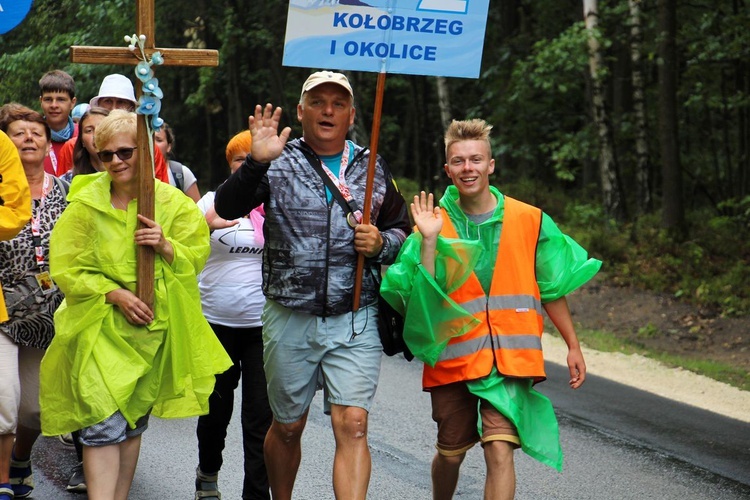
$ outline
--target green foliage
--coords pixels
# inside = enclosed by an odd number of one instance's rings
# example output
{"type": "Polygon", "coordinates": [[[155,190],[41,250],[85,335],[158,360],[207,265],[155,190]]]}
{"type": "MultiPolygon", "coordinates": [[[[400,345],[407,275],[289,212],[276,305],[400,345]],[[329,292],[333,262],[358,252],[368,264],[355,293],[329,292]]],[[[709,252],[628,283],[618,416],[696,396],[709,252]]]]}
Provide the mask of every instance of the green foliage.
{"type": "Polygon", "coordinates": [[[522,171],[525,176],[568,182],[576,180],[579,176],[581,164],[596,155],[597,141],[580,97],[585,95],[586,80],[585,75],[588,68],[588,35],[582,22],[574,22],[561,31],[537,41],[530,46],[528,55],[521,57],[502,48],[500,63],[489,68],[483,76],[486,80],[505,79],[499,88],[506,91],[492,91],[484,94],[491,110],[490,122],[497,124],[496,153],[505,156],[507,166],[516,167],[516,177],[522,171]]]}
{"type": "Polygon", "coordinates": [[[750,310],[750,229],[734,220],[725,216],[707,217],[705,213],[689,213],[689,239],[681,242],[676,241],[660,227],[657,218],[646,217],[629,227],[632,243],[626,248],[623,259],[613,261],[612,273],[620,281],[653,290],[670,293],[703,309],[729,316],[747,315],[750,310]]]}
{"type": "MultiPolygon", "coordinates": [[[[419,195],[422,190],[429,192],[426,190],[413,180],[405,177],[395,178],[398,188],[408,207],[412,202],[415,195],[419,195]]],[[[433,191],[434,198],[437,203],[444,194],[442,190],[433,191]]],[[[409,215],[411,216],[410,210],[409,215]]]]}
{"type": "Polygon", "coordinates": [[[401,194],[407,203],[411,203],[415,195],[418,195],[422,189],[414,180],[404,177],[398,177],[400,178],[395,178],[398,188],[401,194]]]}
{"type": "Polygon", "coordinates": [[[644,326],[639,328],[637,333],[637,337],[646,339],[660,336],[663,333],[656,326],[649,322],[648,324],[644,326]]]}
{"type": "Polygon", "coordinates": [[[610,270],[612,266],[618,263],[627,263],[628,251],[630,244],[626,235],[613,219],[608,216],[601,205],[597,204],[574,201],[566,206],[564,217],[560,222],[560,226],[594,256],[604,262],[605,269],[610,270]]]}
{"type": "Polygon", "coordinates": [[[587,127],[576,131],[553,133],[551,142],[540,145],[540,150],[547,154],[552,164],[557,178],[564,181],[574,181],[577,177],[583,160],[593,157],[597,142],[591,127],[587,127]]]}

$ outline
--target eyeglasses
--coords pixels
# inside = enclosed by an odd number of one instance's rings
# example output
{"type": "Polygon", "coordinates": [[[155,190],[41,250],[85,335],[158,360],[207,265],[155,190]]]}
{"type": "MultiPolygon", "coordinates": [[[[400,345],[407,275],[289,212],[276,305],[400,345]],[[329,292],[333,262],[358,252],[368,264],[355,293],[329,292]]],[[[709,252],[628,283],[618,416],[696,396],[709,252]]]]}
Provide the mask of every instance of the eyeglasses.
{"type": "Polygon", "coordinates": [[[110,162],[113,160],[113,156],[116,155],[120,160],[124,161],[130,159],[133,155],[134,150],[138,147],[133,147],[131,148],[121,148],[115,151],[108,151],[106,150],[98,152],[97,154],[99,158],[102,162],[110,162]]]}

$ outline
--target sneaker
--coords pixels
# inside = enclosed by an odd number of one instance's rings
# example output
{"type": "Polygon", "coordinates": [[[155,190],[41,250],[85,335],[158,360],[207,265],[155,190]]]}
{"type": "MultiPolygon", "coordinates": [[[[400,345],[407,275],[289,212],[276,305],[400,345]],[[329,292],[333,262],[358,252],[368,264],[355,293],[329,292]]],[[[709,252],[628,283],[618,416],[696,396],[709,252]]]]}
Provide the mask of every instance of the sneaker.
{"type": "Polygon", "coordinates": [[[196,487],[195,500],[221,500],[221,494],[218,490],[218,472],[214,474],[206,474],[201,471],[199,467],[196,470],[196,479],[195,483],[196,487]]]}
{"type": "Polygon", "coordinates": [[[71,492],[82,493],[87,491],[82,461],[72,468],[70,477],[66,486],[66,490],[71,492]]]}
{"type": "Polygon", "coordinates": [[[31,461],[30,459],[23,461],[17,460],[13,454],[10,465],[10,485],[16,499],[21,498],[25,498],[31,495],[34,485],[33,475],[31,467],[31,461]]]}
{"type": "Polygon", "coordinates": [[[0,500],[13,500],[14,494],[10,483],[0,483],[0,500]]]}
{"type": "Polygon", "coordinates": [[[73,437],[71,433],[66,433],[68,434],[59,435],[58,438],[61,443],[66,446],[74,446],[74,442],[73,437]]]}

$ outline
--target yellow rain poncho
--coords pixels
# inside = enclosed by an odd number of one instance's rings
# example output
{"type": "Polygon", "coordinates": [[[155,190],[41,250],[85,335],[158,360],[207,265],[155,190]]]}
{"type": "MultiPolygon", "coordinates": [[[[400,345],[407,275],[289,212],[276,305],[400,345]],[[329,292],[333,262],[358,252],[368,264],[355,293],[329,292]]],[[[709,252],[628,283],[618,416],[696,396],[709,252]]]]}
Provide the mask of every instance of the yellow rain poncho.
{"type": "MultiPolygon", "coordinates": [[[[404,340],[414,356],[433,367],[451,338],[462,335],[475,326],[478,320],[449,297],[450,293],[460,287],[473,271],[486,291],[489,289],[494,269],[504,212],[504,197],[496,188],[489,188],[498,201],[494,214],[479,225],[468,219],[457,203],[458,191],[455,186],[449,186],[439,205],[450,215],[460,239],[438,237],[434,279],[420,266],[421,235],[416,232],[407,238],[395,263],[387,269],[381,287],[381,295],[398,311],[404,314],[404,340]]],[[[468,389],[477,396],[488,401],[516,425],[524,451],[541,462],[560,470],[562,466],[562,452],[559,445],[558,426],[550,400],[532,389],[532,381],[507,379],[493,369],[485,378],[467,382],[468,389]]],[[[544,213],[536,255],[537,282],[543,302],[550,302],[565,296],[592,278],[602,266],[600,261],[589,258],[587,252],[571,238],[561,232],[552,219],[544,213]]]]}
{"type": "Polygon", "coordinates": [[[42,430],[45,435],[57,435],[77,430],[100,422],[119,410],[133,427],[137,420],[151,410],[153,415],[165,418],[189,417],[207,413],[209,397],[214,387],[214,375],[225,371],[232,363],[202,314],[197,278],[209,254],[209,230],[199,209],[188,197],[169,185],[155,181],[155,219],[174,248],[174,259],[171,266],[157,254],[155,260],[154,320],[147,327],[129,324],[117,306],[105,302],[105,294],[120,287],[135,291],[136,271],[136,247],[133,236],[137,224],[135,199],[129,204],[127,212],[114,209],[110,203],[110,178],[107,173],[76,176],[70,190],[69,205],[53,229],[50,245],[50,262],[52,277],[67,297],[55,314],[56,335],[42,360],[40,378],[40,398],[42,430]]]}

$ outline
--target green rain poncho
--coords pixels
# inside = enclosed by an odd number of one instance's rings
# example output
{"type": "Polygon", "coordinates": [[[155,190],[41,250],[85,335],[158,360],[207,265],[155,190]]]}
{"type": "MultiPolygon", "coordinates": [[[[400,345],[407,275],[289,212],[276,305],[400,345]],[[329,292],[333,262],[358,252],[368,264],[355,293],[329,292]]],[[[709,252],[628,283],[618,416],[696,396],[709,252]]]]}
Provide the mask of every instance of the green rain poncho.
{"type": "MultiPolygon", "coordinates": [[[[449,294],[459,288],[473,271],[486,291],[490,289],[504,213],[504,196],[494,187],[489,188],[499,202],[492,216],[478,225],[469,220],[457,204],[459,190],[450,185],[439,203],[452,219],[460,239],[438,238],[434,279],[420,265],[421,235],[415,232],[405,242],[396,261],[385,273],[380,294],[405,317],[404,339],[411,352],[420,360],[433,367],[450,339],[464,334],[476,326],[477,320],[450,298],[449,294]]],[[[494,370],[486,378],[466,382],[471,392],[489,402],[516,425],[524,451],[541,462],[560,470],[562,462],[557,423],[551,404],[547,398],[533,389],[531,381],[506,379],[494,370]]],[[[569,237],[563,234],[549,216],[544,213],[536,257],[537,281],[543,303],[559,299],[584,284],[598,272],[602,262],[589,258],[585,250],[569,237]]]]}
{"type": "Polygon", "coordinates": [[[127,212],[114,209],[110,203],[110,178],[107,173],[76,176],[71,187],[68,206],[53,230],[50,243],[50,262],[52,277],[67,297],[55,314],[56,334],[43,359],[40,374],[40,399],[42,430],[45,435],[57,435],[77,430],[100,422],[119,410],[133,428],[137,419],[151,411],[153,415],[165,418],[190,417],[206,413],[216,374],[225,371],[232,363],[202,314],[196,275],[202,268],[209,254],[209,230],[199,209],[188,197],[164,183],[155,181],[155,219],[174,248],[174,259],[171,266],[157,254],[155,260],[154,320],[148,326],[134,326],[127,321],[116,305],[105,303],[105,294],[120,287],[135,291],[136,272],[134,234],[136,227],[136,201],[130,202],[127,212]]]}

